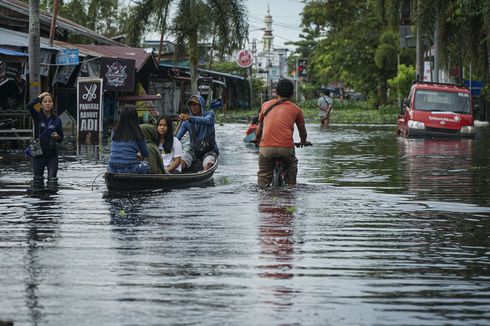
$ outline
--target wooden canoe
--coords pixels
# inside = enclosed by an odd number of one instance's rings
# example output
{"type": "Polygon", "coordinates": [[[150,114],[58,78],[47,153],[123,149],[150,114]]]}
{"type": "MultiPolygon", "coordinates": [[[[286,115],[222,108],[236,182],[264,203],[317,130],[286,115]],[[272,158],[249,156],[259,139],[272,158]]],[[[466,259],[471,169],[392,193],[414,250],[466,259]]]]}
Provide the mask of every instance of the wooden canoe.
{"type": "Polygon", "coordinates": [[[166,189],[183,188],[197,186],[202,186],[208,184],[212,179],[215,171],[218,165],[217,161],[208,171],[200,171],[196,173],[168,174],[140,174],[112,173],[106,172],[104,176],[105,181],[108,191],[138,191],[145,190],[166,189]]]}

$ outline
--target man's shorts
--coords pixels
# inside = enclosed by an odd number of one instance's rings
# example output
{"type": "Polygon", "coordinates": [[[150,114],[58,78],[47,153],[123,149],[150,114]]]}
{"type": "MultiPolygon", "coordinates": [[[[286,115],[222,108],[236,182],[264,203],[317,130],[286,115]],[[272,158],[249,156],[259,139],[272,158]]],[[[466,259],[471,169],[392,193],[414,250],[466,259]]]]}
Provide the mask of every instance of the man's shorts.
{"type": "MultiPolygon", "coordinates": [[[[200,168],[200,170],[209,163],[215,164],[213,163],[215,163],[218,156],[214,151],[211,151],[206,153],[203,157],[202,161],[202,165],[200,168]]],[[[191,149],[191,151],[185,152],[182,154],[181,159],[185,163],[187,167],[191,167],[194,161],[198,160],[200,159],[195,157],[194,153],[191,149]]]]}

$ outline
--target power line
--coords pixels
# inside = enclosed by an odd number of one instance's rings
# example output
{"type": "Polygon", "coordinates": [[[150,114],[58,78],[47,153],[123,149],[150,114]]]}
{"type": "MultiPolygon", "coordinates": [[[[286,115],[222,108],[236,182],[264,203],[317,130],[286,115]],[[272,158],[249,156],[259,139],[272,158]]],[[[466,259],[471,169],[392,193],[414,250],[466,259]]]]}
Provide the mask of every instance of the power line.
{"type": "MultiPolygon", "coordinates": [[[[273,21],[272,25],[274,26],[274,25],[286,28],[293,29],[297,29],[299,28],[299,24],[297,25],[290,24],[278,22],[277,21],[273,21]]],[[[261,19],[256,18],[252,17],[248,17],[252,20],[257,23],[263,23],[263,20],[261,19]]]]}

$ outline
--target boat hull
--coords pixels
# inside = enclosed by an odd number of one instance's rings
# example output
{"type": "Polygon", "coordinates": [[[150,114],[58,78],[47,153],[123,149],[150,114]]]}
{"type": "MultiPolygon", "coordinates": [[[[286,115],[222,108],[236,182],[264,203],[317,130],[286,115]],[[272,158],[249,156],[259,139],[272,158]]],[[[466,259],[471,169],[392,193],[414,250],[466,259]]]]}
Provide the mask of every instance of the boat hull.
{"type": "Polygon", "coordinates": [[[137,191],[146,190],[165,189],[184,188],[196,186],[202,186],[208,184],[212,179],[218,164],[216,162],[213,167],[206,171],[202,171],[195,173],[171,174],[136,174],[114,173],[105,172],[104,177],[108,191],[137,191]]]}

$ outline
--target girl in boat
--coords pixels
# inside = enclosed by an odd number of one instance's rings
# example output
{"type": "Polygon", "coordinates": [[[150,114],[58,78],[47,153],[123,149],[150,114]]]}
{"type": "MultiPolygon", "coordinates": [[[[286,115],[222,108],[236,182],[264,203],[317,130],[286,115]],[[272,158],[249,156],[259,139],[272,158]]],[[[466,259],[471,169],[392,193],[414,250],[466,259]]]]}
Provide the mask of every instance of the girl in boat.
{"type": "Polygon", "coordinates": [[[165,172],[163,164],[162,156],[157,143],[157,134],[156,130],[154,126],[150,124],[139,124],[142,131],[146,141],[146,143],[149,153],[148,161],[150,169],[150,174],[164,174],[165,172]]]}
{"type": "Polygon", "coordinates": [[[172,120],[169,116],[163,116],[158,119],[156,130],[157,132],[157,142],[162,156],[164,168],[166,173],[179,174],[182,172],[181,166],[182,146],[180,141],[174,136],[172,120]]]}
{"type": "Polygon", "coordinates": [[[126,173],[145,174],[149,173],[148,157],[149,153],[144,136],[138,122],[137,112],[134,105],[125,105],[120,108],[120,115],[119,120],[111,135],[111,151],[109,160],[108,171],[111,173],[126,173]]]}

